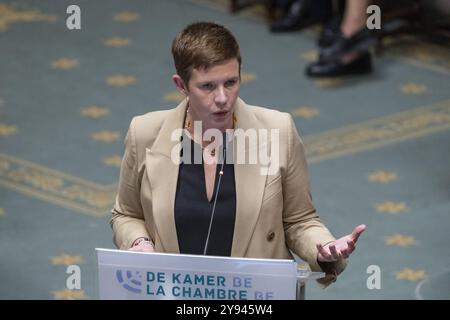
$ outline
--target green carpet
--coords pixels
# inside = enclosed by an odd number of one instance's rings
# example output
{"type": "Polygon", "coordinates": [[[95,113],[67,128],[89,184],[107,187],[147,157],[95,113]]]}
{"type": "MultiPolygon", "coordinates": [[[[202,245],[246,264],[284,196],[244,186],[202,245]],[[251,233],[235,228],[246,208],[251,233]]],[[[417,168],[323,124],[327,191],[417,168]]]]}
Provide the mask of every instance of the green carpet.
{"type": "Polygon", "coordinates": [[[450,299],[449,281],[450,251],[450,132],[449,49],[410,38],[398,39],[389,45],[385,55],[374,58],[375,73],[361,78],[313,81],[303,76],[304,67],[316,57],[315,30],[281,35],[270,34],[265,23],[251,9],[235,16],[227,13],[223,6],[225,2],[192,1],[78,0],[81,11],[81,30],[66,29],[66,8],[74,2],[63,0],[19,1],[0,0],[0,261],[0,299],[98,299],[95,247],[113,248],[108,212],[112,206],[123,148],[123,139],[132,116],[150,111],[171,108],[180,100],[170,79],[174,71],[170,53],[171,40],[185,24],[198,20],[214,21],[225,25],[234,32],[240,42],[243,61],[243,81],[241,96],[246,102],[291,112],[305,142],[310,166],[313,199],[321,218],[337,237],[349,233],[358,223],[365,223],[368,229],[361,238],[346,270],[336,283],[324,290],[313,283],[307,287],[307,299],[450,299]],[[81,266],[81,291],[65,291],[67,264],[81,266]],[[381,269],[381,289],[368,290],[367,285],[367,268],[373,264],[381,269]]]}

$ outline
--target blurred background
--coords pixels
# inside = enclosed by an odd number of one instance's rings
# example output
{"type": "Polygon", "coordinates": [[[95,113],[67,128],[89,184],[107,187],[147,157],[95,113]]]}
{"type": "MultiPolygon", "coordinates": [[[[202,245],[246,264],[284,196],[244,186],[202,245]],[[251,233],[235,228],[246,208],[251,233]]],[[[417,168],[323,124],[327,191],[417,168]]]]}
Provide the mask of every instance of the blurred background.
{"type": "Polygon", "coordinates": [[[0,299],[99,299],[95,248],[113,248],[109,219],[116,190],[125,134],[132,116],[156,110],[174,108],[181,99],[171,80],[174,68],[170,51],[172,39],[188,23],[205,20],[223,24],[233,32],[240,43],[243,62],[241,96],[249,104],[264,106],[291,113],[305,143],[311,178],[313,200],[323,221],[338,238],[364,222],[367,227],[347,268],[336,283],[324,290],[314,283],[307,285],[306,299],[450,299],[450,56],[449,1],[283,0],[266,1],[148,0],[70,0],[0,0],[0,299]],[[81,290],[66,289],[68,265],[79,265],[81,270],[81,290]],[[66,25],[68,5],[78,4],[81,14],[81,30],[70,30],[66,25]],[[381,288],[372,290],[367,287],[370,266],[380,267],[381,288]]]}

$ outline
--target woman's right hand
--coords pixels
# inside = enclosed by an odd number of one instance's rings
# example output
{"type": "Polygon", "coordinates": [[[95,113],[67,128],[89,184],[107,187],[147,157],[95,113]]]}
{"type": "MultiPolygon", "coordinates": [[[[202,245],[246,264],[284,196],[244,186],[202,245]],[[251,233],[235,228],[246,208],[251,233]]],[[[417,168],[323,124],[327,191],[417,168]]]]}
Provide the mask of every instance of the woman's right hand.
{"type": "Polygon", "coordinates": [[[129,250],[128,248],[129,251],[144,252],[155,252],[153,242],[149,240],[143,239],[137,239],[133,245],[129,250]]]}

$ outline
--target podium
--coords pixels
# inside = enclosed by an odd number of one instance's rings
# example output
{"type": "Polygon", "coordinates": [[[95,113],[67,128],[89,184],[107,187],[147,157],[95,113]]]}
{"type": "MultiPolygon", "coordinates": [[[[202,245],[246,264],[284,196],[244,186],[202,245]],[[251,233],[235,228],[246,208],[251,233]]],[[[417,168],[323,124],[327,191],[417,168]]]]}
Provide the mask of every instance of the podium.
{"type": "Polygon", "coordinates": [[[295,260],[273,259],[260,259],[195,255],[139,252],[96,248],[97,253],[100,299],[147,300],[179,299],[190,300],[284,300],[305,299],[305,288],[308,281],[323,277],[324,273],[298,269],[295,260]]]}

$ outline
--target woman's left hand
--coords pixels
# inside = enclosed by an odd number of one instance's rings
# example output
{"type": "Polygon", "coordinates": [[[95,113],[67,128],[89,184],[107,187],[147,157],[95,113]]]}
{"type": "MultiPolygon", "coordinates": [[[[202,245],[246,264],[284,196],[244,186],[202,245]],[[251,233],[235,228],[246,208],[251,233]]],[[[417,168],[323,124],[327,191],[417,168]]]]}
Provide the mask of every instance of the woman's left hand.
{"type": "Polygon", "coordinates": [[[345,259],[349,257],[351,253],[355,250],[357,241],[359,237],[365,230],[366,226],[362,224],[357,226],[352,233],[338,239],[323,246],[321,244],[317,244],[318,254],[318,261],[323,262],[332,262],[336,261],[340,259],[345,259]]]}

